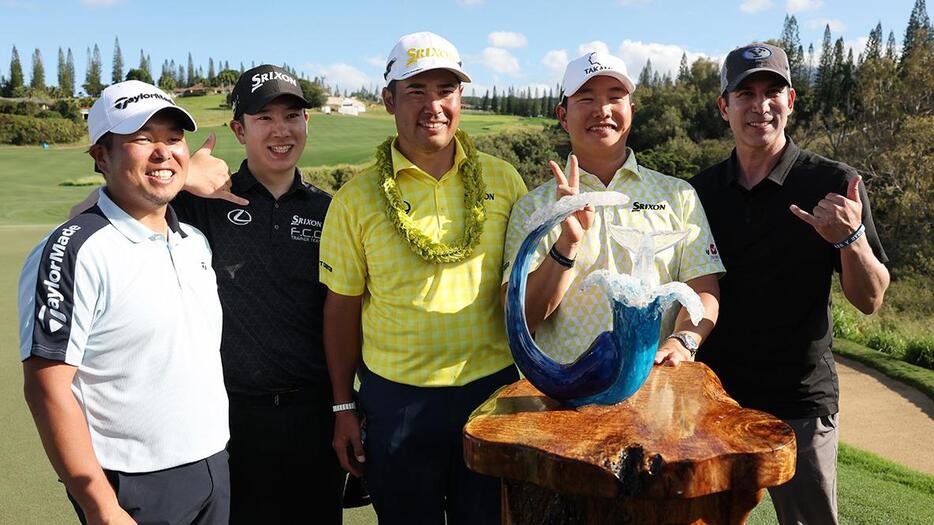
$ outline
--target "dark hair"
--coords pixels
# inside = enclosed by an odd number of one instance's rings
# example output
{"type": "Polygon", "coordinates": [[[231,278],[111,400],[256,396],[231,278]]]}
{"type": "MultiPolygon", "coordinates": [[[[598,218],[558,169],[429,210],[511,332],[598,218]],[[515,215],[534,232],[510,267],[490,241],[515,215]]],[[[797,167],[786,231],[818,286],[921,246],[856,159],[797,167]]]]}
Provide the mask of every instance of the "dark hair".
{"type": "Polygon", "coordinates": [[[384,88],[387,89],[394,97],[396,94],[396,90],[397,80],[394,80],[389,82],[387,86],[384,88]]]}
{"type": "MultiPolygon", "coordinates": [[[[105,132],[95,143],[94,145],[99,145],[103,147],[108,151],[112,150],[113,144],[113,132],[105,132]]],[[[94,161],[94,172],[103,174],[103,173],[98,166],[96,161],[94,161]]]]}

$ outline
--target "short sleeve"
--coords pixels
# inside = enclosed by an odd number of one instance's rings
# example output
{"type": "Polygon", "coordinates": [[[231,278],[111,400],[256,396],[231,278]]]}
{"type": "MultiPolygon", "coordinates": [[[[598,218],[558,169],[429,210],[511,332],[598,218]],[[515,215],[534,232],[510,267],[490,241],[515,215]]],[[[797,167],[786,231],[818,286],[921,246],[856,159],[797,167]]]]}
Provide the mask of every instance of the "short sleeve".
{"type": "Polygon", "coordinates": [[[63,239],[78,240],[67,233],[79,231],[60,227],[34,249],[27,258],[20,277],[18,298],[20,322],[20,359],[24,360],[35,356],[76,366],[81,364],[90,331],[94,321],[95,309],[99,295],[99,281],[76,249],[61,248],[63,239]]]}
{"type": "Polygon", "coordinates": [[[677,279],[684,282],[699,277],[712,274],[723,274],[725,270],[702,205],[695,190],[688,183],[679,181],[682,204],[682,225],[689,233],[683,242],[683,246],[677,279]]]}
{"type": "Polygon", "coordinates": [[[319,281],[332,291],[341,295],[354,296],[362,295],[365,290],[367,270],[362,234],[353,214],[339,192],[331,202],[325,218],[322,234],[319,265],[319,281]]]}
{"type": "MultiPolygon", "coordinates": [[[[537,191],[525,195],[513,206],[508,224],[504,249],[504,259],[502,284],[508,283],[512,267],[521,246],[528,234],[526,223],[536,208],[535,196],[539,193],[537,191]]],[[[541,263],[548,251],[547,236],[538,245],[532,255],[529,268],[534,271],[541,263]]]]}

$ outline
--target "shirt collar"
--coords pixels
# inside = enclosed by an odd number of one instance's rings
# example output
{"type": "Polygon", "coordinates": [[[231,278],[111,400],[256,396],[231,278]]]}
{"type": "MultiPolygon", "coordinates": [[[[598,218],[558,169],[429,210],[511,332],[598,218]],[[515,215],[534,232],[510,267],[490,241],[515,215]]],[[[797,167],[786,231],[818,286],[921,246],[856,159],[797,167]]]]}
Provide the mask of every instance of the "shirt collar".
{"type": "MultiPolygon", "coordinates": [[[[588,172],[583,169],[579,169],[581,184],[589,189],[596,191],[602,191],[616,188],[631,176],[641,179],[642,175],[634,151],[627,147],[626,150],[627,153],[625,162],[615,173],[609,185],[605,186],[598,177],[588,172]]],[[[567,177],[570,167],[570,156],[569,154],[564,171],[567,177]]]]}
{"type": "MultiPolygon", "coordinates": [[[[259,182],[251,172],[248,167],[248,163],[245,158],[242,162],[238,171],[238,176],[233,180],[232,191],[236,194],[245,193],[253,189],[254,187],[259,186],[265,189],[259,182]]],[[[292,184],[287,192],[283,196],[288,195],[295,191],[301,190],[306,188],[299,169],[296,167],[292,184]]]]}
{"type": "MultiPolygon", "coordinates": [[[[766,178],[779,186],[783,184],[791,170],[794,166],[800,154],[800,149],[793,141],[790,137],[786,135],[786,144],[778,161],[766,178]]],[[[734,148],[727,162],[726,177],[726,182],[731,183],[738,182],[739,174],[739,167],[735,148],[734,148]]]]}
{"type": "MultiPolygon", "coordinates": [[[[397,145],[398,137],[393,140],[391,151],[394,175],[397,176],[401,172],[405,170],[412,170],[425,176],[434,179],[422,169],[411,161],[398,149],[397,145]]],[[[461,165],[466,159],[466,154],[462,145],[455,135],[454,141],[455,145],[455,153],[454,162],[451,168],[439,179],[442,180],[458,172],[461,165]]]]}
{"type": "MultiPolygon", "coordinates": [[[[158,237],[165,239],[163,235],[153,231],[129,215],[110,198],[108,191],[105,187],[100,193],[97,205],[111,224],[131,242],[138,243],[158,237]]],[[[170,233],[169,238],[176,238],[171,233],[177,234],[180,238],[184,238],[188,235],[181,229],[177,216],[170,204],[166,206],[166,216],[165,216],[170,233]]]]}

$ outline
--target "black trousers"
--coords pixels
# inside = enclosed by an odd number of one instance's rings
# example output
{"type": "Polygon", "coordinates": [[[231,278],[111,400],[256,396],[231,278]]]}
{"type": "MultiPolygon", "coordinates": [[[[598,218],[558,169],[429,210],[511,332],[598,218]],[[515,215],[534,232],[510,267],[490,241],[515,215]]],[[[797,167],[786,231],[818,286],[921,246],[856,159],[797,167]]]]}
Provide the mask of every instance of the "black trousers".
{"type": "MultiPolygon", "coordinates": [[[[116,493],[119,505],[140,525],[224,525],[228,523],[230,497],[227,451],[222,451],[199,461],[159,471],[144,473],[126,473],[104,470],[108,480],[116,493]]],[[[72,495],[68,495],[81,523],[86,525],[87,521],[82,510],[72,495]]]]}
{"type": "Polygon", "coordinates": [[[445,525],[495,525],[500,523],[500,480],[477,474],[466,468],[463,458],[463,427],[470,413],[500,387],[518,380],[516,368],[511,366],[499,372],[460,387],[421,388],[393,382],[367,371],[362,379],[359,397],[366,416],[366,448],[365,479],[380,525],[445,525]]]}
{"type": "Polygon", "coordinates": [[[331,410],[330,393],[310,389],[276,395],[247,396],[230,393],[230,440],[229,444],[231,481],[231,525],[300,524],[341,524],[341,500],[345,474],[340,467],[332,447],[334,418],[331,410]]]}

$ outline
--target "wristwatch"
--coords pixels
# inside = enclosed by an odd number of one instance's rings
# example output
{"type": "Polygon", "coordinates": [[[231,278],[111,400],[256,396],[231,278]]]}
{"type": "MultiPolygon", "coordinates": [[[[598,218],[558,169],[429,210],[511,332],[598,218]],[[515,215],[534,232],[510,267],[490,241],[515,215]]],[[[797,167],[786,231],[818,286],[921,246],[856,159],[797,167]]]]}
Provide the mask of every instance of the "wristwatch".
{"type": "Polygon", "coordinates": [[[356,402],[352,401],[348,403],[336,404],[332,406],[332,411],[335,413],[352,410],[356,410],[356,402]]]}
{"type": "Polygon", "coordinates": [[[696,353],[699,347],[698,343],[690,333],[686,332],[677,332],[670,335],[667,339],[677,339],[690,353],[691,359],[694,359],[696,353]]]}

